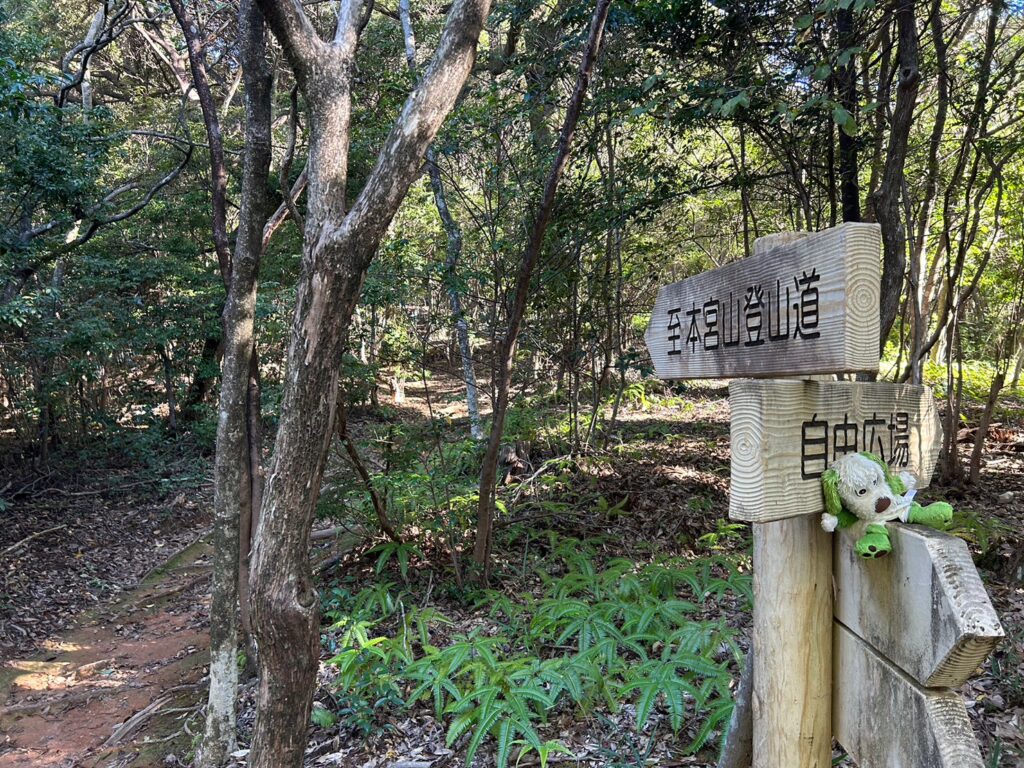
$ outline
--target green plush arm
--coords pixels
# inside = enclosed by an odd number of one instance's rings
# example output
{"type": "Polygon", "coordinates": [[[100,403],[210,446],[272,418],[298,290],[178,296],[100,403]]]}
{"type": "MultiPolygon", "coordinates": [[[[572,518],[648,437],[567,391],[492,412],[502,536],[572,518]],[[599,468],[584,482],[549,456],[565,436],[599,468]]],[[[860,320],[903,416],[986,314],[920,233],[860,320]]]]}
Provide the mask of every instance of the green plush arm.
{"type": "Polygon", "coordinates": [[[911,508],[907,519],[909,523],[918,524],[938,529],[943,529],[951,522],[953,513],[951,505],[945,502],[934,502],[923,508],[918,502],[911,503],[911,508]]]}

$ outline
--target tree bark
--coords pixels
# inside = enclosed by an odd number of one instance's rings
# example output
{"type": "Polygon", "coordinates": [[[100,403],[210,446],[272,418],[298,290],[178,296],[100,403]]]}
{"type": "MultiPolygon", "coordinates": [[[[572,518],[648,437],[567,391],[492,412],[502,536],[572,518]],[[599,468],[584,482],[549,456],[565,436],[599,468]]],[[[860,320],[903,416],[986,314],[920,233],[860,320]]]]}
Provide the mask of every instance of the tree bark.
{"type": "Polygon", "coordinates": [[[177,431],[177,408],[175,388],[173,368],[173,362],[167,345],[161,345],[158,351],[161,359],[164,378],[166,400],[168,408],[168,428],[170,433],[174,435],[177,431]]]}
{"type": "Polygon", "coordinates": [[[999,371],[991,382],[990,389],[982,414],[981,414],[969,465],[969,480],[971,484],[977,484],[980,479],[981,466],[984,450],[984,445],[994,409],[1005,381],[1005,371],[999,371]]]}
{"type": "Polygon", "coordinates": [[[918,42],[913,0],[894,0],[893,11],[897,26],[898,83],[882,180],[876,195],[874,210],[881,229],[883,245],[883,270],[881,282],[880,319],[880,348],[883,349],[899,309],[907,255],[906,231],[900,209],[900,204],[904,181],[903,177],[920,78],[918,66],[918,42]]]}
{"type": "MultiPolygon", "coordinates": [[[[468,413],[471,438],[482,441],[483,437],[478,400],[478,391],[467,324],[456,280],[456,270],[462,253],[463,241],[461,229],[451,214],[433,145],[426,151],[426,165],[434,200],[447,240],[447,248],[444,266],[444,279],[453,321],[466,391],[468,413]]],[[[415,42],[408,0],[399,0],[399,10],[403,33],[407,63],[414,78],[417,73],[415,42]]]]}
{"type": "Polygon", "coordinates": [[[280,420],[252,556],[252,608],[260,674],[255,731],[249,761],[256,768],[298,768],[302,764],[319,655],[319,610],[308,553],[310,532],[335,418],[340,360],[351,318],[365,275],[379,243],[414,179],[421,173],[424,154],[453,105],[473,65],[478,38],[489,9],[489,0],[454,0],[433,59],[406,102],[364,186],[349,212],[345,208],[353,62],[360,25],[360,0],[342,0],[333,41],[321,40],[298,0],[259,0],[262,10],[293,69],[308,108],[309,141],[307,201],[302,266],[289,345],[280,420]]]}
{"type": "MultiPolygon", "coordinates": [[[[253,0],[243,0],[239,12],[239,46],[245,83],[246,132],[239,225],[234,256],[229,263],[227,300],[224,315],[224,352],[219,402],[215,471],[213,583],[210,617],[210,686],[204,736],[196,756],[200,768],[213,768],[224,764],[236,745],[235,701],[238,678],[236,613],[239,603],[239,583],[245,580],[249,524],[253,505],[260,497],[261,476],[259,435],[258,368],[255,355],[254,323],[258,270],[262,247],[263,225],[270,207],[267,181],[271,158],[271,78],[263,19],[253,0]],[[245,529],[246,539],[242,541],[239,528],[245,529]]],[[[204,113],[208,124],[217,116],[204,113]]],[[[247,616],[243,591],[243,617],[247,616]]]]}
{"type": "MultiPolygon", "coordinates": [[[[841,208],[843,222],[861,222],[861,213],[859,183],[858,140],[856,135],[851,135],[840,126],[838,134],[841,208]]],[[[846,65],[840,68],[837,77],[839,104],[856,119],[858,112],[859,99],[857,85],[856,56],[851,55],[846,65]]],[[[840,7],[837,11],[837,24],[840,50],[844,51],[856,46],[856,39],[853,9],[840,7]]]]}
{"type": "Polygon", "coordinates": [[[231,265],[231,255],[226,222],[228,172],[225,166],[223,144],[218,116],[210,88],[206,70],[205,57],[199,29],[184,7],[183,0],[168,0],[185,38],[193,81],[203,115],[209,148],[212,208],[212,228],[215,248],[222,277],[227,286],[231,265]]]}
{"type": "Polygon", "coordinates": [[[517,341],[528,299],[533,272],[539,257],[552,212],[559,181],[568,158],[576,126],[598,54],[611,0],[598,0],[591,22],[589,34],[575,85],[563,123],[552,165],[547,176],[542,197],[520,263],[513,301],[508,316],[508,328],[500,346],[496,370],[496,395],[489,436],[481,468],[474,559],[480,579],[487,580],[490,562],[497,469],[505,418],[509,399],[509,389],[517,341]]]}

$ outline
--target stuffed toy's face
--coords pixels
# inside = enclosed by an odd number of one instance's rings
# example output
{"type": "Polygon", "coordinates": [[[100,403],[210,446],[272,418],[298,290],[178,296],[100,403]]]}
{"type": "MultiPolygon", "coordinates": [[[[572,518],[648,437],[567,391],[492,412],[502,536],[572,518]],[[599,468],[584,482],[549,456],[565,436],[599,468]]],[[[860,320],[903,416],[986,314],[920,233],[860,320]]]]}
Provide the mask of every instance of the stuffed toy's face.
{"type": "Polygon", "coordinates": [[[862,520],[891,520],[896,518],[904,505],[904,500],[893,492],[888,483],[883,468],[876,462],[860,454],[847,454],[832,464],[832,468],[838,475],[837,490],[845,508],[862,520]]]}

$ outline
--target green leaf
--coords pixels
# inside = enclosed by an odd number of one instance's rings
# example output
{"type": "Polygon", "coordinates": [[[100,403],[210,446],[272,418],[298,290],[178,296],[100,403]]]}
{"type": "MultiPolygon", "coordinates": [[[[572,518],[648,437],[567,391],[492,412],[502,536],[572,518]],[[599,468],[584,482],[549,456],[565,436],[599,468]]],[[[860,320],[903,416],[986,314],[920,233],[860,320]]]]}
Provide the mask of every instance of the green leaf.
{"type": "Polygon", "coordinates": [[[852,114],[841,105],[836,104],[833,109],[832,114],[833,120],[841,129],[845,133],[849,136],[856,136],[857,130],[857,126],[856,121],[852,114]]]}
{"type": "Polygon", "coordinates": [[[336,715],[332,712],[322,707],[314,707],[311,714],[311,719],[314,724],[323,729],[327,729],[333,726],[337,721],[336,715]]]}

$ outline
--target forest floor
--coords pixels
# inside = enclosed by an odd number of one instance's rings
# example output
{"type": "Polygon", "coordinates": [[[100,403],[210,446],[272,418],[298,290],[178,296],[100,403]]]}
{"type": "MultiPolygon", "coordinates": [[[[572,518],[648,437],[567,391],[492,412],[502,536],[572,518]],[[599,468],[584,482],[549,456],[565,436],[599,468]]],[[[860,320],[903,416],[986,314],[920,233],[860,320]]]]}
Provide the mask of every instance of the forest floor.
{"type": "MultiPolygon", "coordinates": [[[[43,478],[16,496],[0,541],[0,768],[183,765],[200,730],[207,643],[208,546],[204,539],[211,501],[208,480],[192,463],[168,463],[154,489],[127,470],[84,472],[72,482],[43,478]]],[[[536,445],[517,479],[534,478],[511,520],[535,532],[549,529],[581,539],[602,535],[601,556],[650,561],[655,555],[696,556],[707,551],[700,537],[722,534],[722,547],[742,550],[749,542],[724,527],[728,508],[728,404],[724,390],[688,389],[667,408],[656,400],[623,409],[613,442],[600,461],[580,461],[568,485],[548,487],[533,474],[550,455],[536,445]],[[565,501],[554,516],[532,498],[565,501]]],[[[962,691],[989,767],[1018,768],[1024,764],[1024,582],[1006,567],[1024,541],[1024,406],[1009,404],[991,433],[982,484],[966,490],[932,487],[929,498],[948,498],[960,512],[957,533],[969,540],[1008,638],[962,691]]],[[[361,768],[461,768],[460,741],[451,750],[429,704],[407,708],[385,705],[374,712],[371,736],[356,734],[344,721],[312,728],[307,764],[361,768]]],[[[689,733],[674,739],[662,716],[640,734],[632,729],[630,706],[612,715],[554,716],[542,737],[560,739],[574,757],[552,756],[551,763],[596,766],[713,766],[713,749],[683,756],[689,733]]],[[[434,607],[454,623],[444,630],[449,636],[487,627],[487,612],[469,607],[446,583],[443,562],[430,569],[414,558],[408,586],[420,608],[434,607]]],[[[322,576],[325,590],[342,580],[368,585],[378,579],[370,543],[346,552],[335,538],[316,542],[315,561],[331,565],[322,576]]],[[[430,403],[422,385],[409,384],[399,418],[424,422],[431,413],[462,429],[455,381],[440,376],[430,382],[430,403]]],[[[512,597],[531,587],[516,567],[535,538],[504,541],[512,554],[498,562],[492,587],[512,597]]],[[[253,722],[252,686],[243,690],[240,724],[243,744],[253,722]]],[[[335,695],[333,670],[323,667],[317,701],[329,704],[335,695]]],[[[726,619],[744,636],[750,617],[737,605],[726,619]]],[[[365,417],[351,419],[355,434],[367,428],[365,417]]],[[[475,764],[490,765],[491,754],[485,746],[475,764]]],[[[521,765],[537,765],[534,755],[521,765]]]]}

